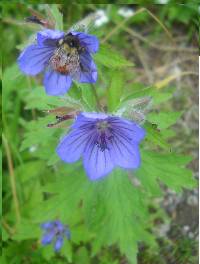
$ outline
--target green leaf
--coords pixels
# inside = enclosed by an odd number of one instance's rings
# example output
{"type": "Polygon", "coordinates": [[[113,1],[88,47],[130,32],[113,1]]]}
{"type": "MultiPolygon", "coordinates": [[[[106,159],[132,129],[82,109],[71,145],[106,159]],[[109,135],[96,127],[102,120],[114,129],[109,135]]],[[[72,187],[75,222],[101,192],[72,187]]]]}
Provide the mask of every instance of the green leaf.
{"type": "Polygon", "coordinates": [[[81,89],[82,93],[82,99],[84,103],[85,107],[84,106],[85,111],[95,111],[97,110],[96,103],[96,99],[94,93],[94,91],[93,90],[97,88],[90,86],[92,85],[84,84],[78,84],[81,89]]]}
{"type": "Polygon", "coordinates": [[[151,86],[146,86],[140,83],[135,83],[133,84],[129,84],[129,90],[130,90],[128,94],[124,94],[124,95],[122,98],[122,103],[128,100],[134,99],[140,97],[145,97],[147,96],[152,97],[153,100],[152,101],[153,105],[157,105],[171,99],[174,91],[174,89],[169,90],[171,91],[165,92],[161,91],[156,88],[157,87],[151,86]]]}
{"type": "Polygon", "coordinates": [[[43,144],[48,143],[51,141],[57,130],[58,129],[52,129],[47,127],[47,125],[53,121],[55,121],[53,117],[51,116],[45,116],[47,117],[40,118],[39,117],[37,121],[32,121],[27,123],[26,126],[27,132],[25,133],[25,137],[23,141],[22,142],[20,149],[21,151],[32,146],[34,146],[38,147],[38,145],[45,145],[43,144]]]}
{"type": "Polygon", "coordinates": [[[1,255],[0,258],[0,263],[3,264],[7,264],[7,262],[5,256],[1,255]]]}
{"type": "Polygon", "coordinates": [[[51,258],[55,255],[55,252],[54,252],[52,244],[43,246],[41,244],[42,248],[41,252],[42,250],[42,255],[44,258],[45,259],[48,261],[52,259],[51,258]]]}
{"type": "Polygon", "coordinates": [[[44,173],[45,171],[46,165],[43,161],[37,160],[33,161],[28,161],[25,163],[16,167],[15,168],[15,172],[17,179],[19,176],[21,184],[29,182],[34,181],[38,178],[38,176],[44,173]]]}
{"type": "Polygon", "coordinates": [[[50,7],[51,12],[56,22],[55,27],[55,29],[57,29],[61,31],[63,30],[63,16],[60,12],[58,8],[57,4],[51,4],[50,7]]]}
{"type": "Polygon", "coordinates": [[[125,254],[131,263],[136,263],[137,253],[137,242],[142,240],[151,245],[155,246],[154,240],[150,234],[146,230],[149,223],[148,220],[148,211],[144,201],[142,192],[139,190],[134,188],[126,174],[120,170],[116,170],[102,181],[91,183],[84,200],[84,208],[86,223],[91,231],[95,232],[97,236],[93,243],[93,255],[103,246],[109,246],[113,244],[117,244],[122,254],[125,254]]]}
{"type": "Polygon", "coordinates": [[[79,263],[86,264],[90,263],[90,260],[89,253],[86,247],[83,246],[79,248],[76,253],[74,260],[75,263],[79,263]]]}
{"type": "Polygon", "coordinates": [[[111,74],[111,83],[108,89],[107,93],[108,107],[108,111],[113,112],[118,106],[120,102],[121,94],[122,96],[123,86],[123,75],[121,71],[112,71],[111,74]]]}
{"type": "Polygon", "coordinates": [[[165,129],[176,123],[177,120],[181,117],[182,113],[183,112],[161,112],[159,113],[149,113],[147,116],[147,120],[152,123],[157,124],[159,129],[165,129]]]}
{"type": "Polygon", "coordinates": [[[154,99],[153,100],[153,104],[156,105],[160,104],[167,101],[171,99],[173,95],[172,92],[161,92],[155,91],[155,92],[150,95],[152,95],[154,99]]]}
{"type": "Polygon", "coordinates": [[[36,239],[40,238],[41,232],[40,225],[38,224],[33,223],[30,221],[26,219],[22,219],[20,223],[16,228],[16,232],[15,233],[12,237],[12,239],[20,241],[22,240],[31,239],[36,239]]]}
{"type": "Polygon", "coordinates": [[[160,130],[159,130],[151,124],[148,122],[146,122],[144,126],[144,127],[147,132],[145,139],[145,140],[150,142],[153,143],[154,146],[158,146],[168,151],[171,151],[171,146],[167,143],[160,130]]]}
{"type": "Polygon", "coordinates": [[[13,110],[13,104],[12,104],[8,102],[12,101],[9,97],[12,93],[14,91],[18,90],[18,89],[20,85],[20,90],[25,87],[27,88],[28,86],[28,80],[26,76],[22,75],[17,64],[15,63],[9,67],[7,67],[4,71],[2,83],[3,83],[3,87],[6,87],[6,89],[3,89],[2,99],[4,107],[3,109],[4,111],[8,109],[8,108],[12,108],[13,110]]]}
{"type": "Polygon", "coordinates": [[[85,189],[85,185],[86,187],[88,181],[86,177],[83,173],[79,165],[77,164],[72,167],[67,164],[61,168],[59,168],[58,175],[56,175],[54,181],[49,183],[42,187],[42,191],[46,193],[52,194],[49,199],[46,200],[39,204],[36,204],[32,211],[32,218],[36,221],[41,221],[41,218],[44,222],[49,219],[53,219],[59,216],[60,219],[69,224],[74,223],[78,211],[78,205],[81,199],[84,195],[85,189]]]}
{"type": "Polygon", "coordinates": [[[184,188],[194,188],[197,183],[193,177],[192,172],[184,167],[187,163],[191,161],[191,157],[184,156],[170,153],[171,154],[164,154],[148,151],[141,151],[142,160],[142,164],[140,168],[134,173],[138,178],[141,181],[142,185],[149,194],[156,196],[161,194],[161,192],[158,181],[165,183],[168,187],[178,192],[179,192],[184,188]]]}
{"type": "Polygon", "coordinates": [[[150,96],[151,96],[155,88],[151,86],[146,86],[140,83],[133,83],[135,84],[130,84],[127,86],[129,89],[129,91],[124,94],[121,99],[121,101],[122,103],[129,100],[141,97],[150,96]]]}
{"type": "Polygon", "coordinates": [[[66,257],[69,263],[73,262],[72,261],[72,247],[70,241],[69,241],[65,239],[62,247],[60,253],[62,256],[66,257]]]}
{"type": "Polygon", "coordinates": [[[33,88],[26,97],[25,99],[26,103],[26,109],[30,109],[47,110],[51,109],[55,107],[59,107],[62,106],[66,107],[73,108],[76,110],[82,110],[83,108],[83,106],[80,100],[75,99],[68,95],[66,95],[61,98],[62,97],[51,96],[47,96],[45,92],[44,87],[40,86],[37,86],[33,88]]]}
{"type": "Polygon", "coordinates": [[[109,68],[115,69],[114,68],[130,67],[134,65],[133,63],[127,60],[111,47],[107,45],[103,44],[100,45],[100,50],[94,55],[95,59],[96,62],[101,64],[109,68]]]}
{"type": "Polygon", "coordinates": [[[74,243],[79,245],[82,242],[86,243],[90,242],[90,241],[94,236],[94,234],[90,233],[86,226],[84,225],[72,225],[74,226],[70,226],[71,236],[71,241],[74,243]]]}
{"type": "Polygon", "coordinates": [[[53,219],[59,216],[60,220],[69,224],[73,242],[77,243],[81,240],[88,240],[91,235],[86,233],[86,238],[83,234],[85,233],[76,234],[77,230],[76,223],[78,223],[83,216],[84,222],[93,236],[98,236],[98,239],[94,239],[93,243],[93,254],[95,254],[104,246],[109,246],[116,243],[120,249],[122,254],[125,254],[131,263],[136,263],[137,249],[137,242],[144,241],[150,245],[155,246],[155,242],[150,233],[145,230],[151,224],[148,220],[149,214],[147,204],[144,199],[141,190],[134,188],[127,176],[122,170],[116,170],[102,181],[94,182],[90,182],[82,172],[79,166],[72,167],[67,165],[59,169],[59,176],[51,183],[46,184],[43,188],[43,192],[51,194],[49,199],[35,206],[32,210],[32,219],[35,221],[53,219]],[[80,210],[80,201],[82,205],[80,210]],[[83,211],[82,217],[80,214],[83,211]]]}

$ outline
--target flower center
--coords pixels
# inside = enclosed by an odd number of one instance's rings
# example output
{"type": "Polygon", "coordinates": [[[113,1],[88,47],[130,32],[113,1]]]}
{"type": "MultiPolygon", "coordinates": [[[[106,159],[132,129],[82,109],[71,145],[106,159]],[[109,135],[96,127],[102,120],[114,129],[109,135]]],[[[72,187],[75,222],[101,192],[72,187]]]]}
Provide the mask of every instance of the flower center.
{"type": "Polygon", "coordinates": [[[110,128],[110,126],[107,121],[99,121],[101,122],[97,122],[96,126],[97,126],[98,131],[105,131],[109,126],[110,128]]]}
{"type": "Polygon", "coordinates": [[[109,149],[108,144],[110,140],[111,140],[113,136],[112,135],[112,130],[109,123],[106,121],[99,121],[101,122],[97,122],[96,126],[98,134],[96,142],[96,145],[101,149],[99,150],[104,151],[105,149],[109,149]]]}

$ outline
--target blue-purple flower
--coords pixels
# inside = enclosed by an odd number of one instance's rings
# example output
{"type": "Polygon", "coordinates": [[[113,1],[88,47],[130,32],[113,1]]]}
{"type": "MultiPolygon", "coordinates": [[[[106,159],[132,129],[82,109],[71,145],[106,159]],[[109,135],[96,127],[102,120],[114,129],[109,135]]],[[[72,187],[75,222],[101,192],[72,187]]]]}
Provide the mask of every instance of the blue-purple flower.
{"type": "Polygon", "coordinates": [[[97,69],[90,53],[96,53],[99,47],[98,39],[95,36],[80,32],[70,32],[66,33],[56,30],[47,29],[37,33],[37,43],[30,45],[22,51],[18,59],[18,64],[22,72],[28,75],[36,75],[45,70],[44,80],[44,84],[47,95],[62,95],[66,93],[72,84],[72,80],[75,80],[81,83],[94,83],[97,79],[97,69]]]}
{"type": "Polygon", "coordinates": [[[68,226],[62,224],[59,220],[55,220],[55,221],[46,222],[41,225],[41,228],[44,229],[44,233],[41,242],[43,245],[47,245],[53,243],[54,243],[54,249],[56,252],[60,250],[63,244],[65,238],[68,239],[70,239],[70,232],[68,226]]]}
{"type": "Polygon", "coordinates": [[[83,159],[83,163],[87,174],[91,180],[96,180],[106,175],[112,171],[114,167],[121,167],[127,169],[137,169],[140,165],[140,159],[139,144],[145,135],[145,130],[135,123],[131,121],[115,116],[110,116],[103,113],[80,113],[77,117],[73,125],[72,125],[70,133],[62,139],[57,148],[57,153],[64,162],[71,163],[79,160],[82,155],[83,159]]]}

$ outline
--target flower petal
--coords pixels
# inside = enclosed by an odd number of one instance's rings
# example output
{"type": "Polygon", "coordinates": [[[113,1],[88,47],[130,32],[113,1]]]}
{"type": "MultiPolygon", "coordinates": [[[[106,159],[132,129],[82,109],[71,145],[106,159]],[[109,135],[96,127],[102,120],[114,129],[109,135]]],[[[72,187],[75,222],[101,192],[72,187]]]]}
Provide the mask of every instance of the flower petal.
{"type": "Polygon", "coordinates": [[[84,167],[88,176],[89,176],[90,180],[96,180],[106,175],[110,172],[111,172],[114,167],[114,165],[111,159],[110,153],[110,149],[106,149],[103,151],[99,148],[95,142],[94,137],[93,138],[87,145],[87,147],[83,155],[83,161],[84,167]]]}
{"type": "Polygon", "coordinates": [[[41,223],[41,228],[45,229],[46,230],[50,229],[54,226],[53,222],[46,222],[42,224],[41,223]]]}
{"type": "Polygon", "coordinates": [[[43,235],[41,242],[43,245],[50,244],[52,241],[55,235],[55,232],[53,231],[49,232],[48,232],[43,235]]]}
{"type": "Polygon", "coordinates": [[[140,165],[140,155],[138,143],[130,141],[125,135],[117,131],[115,131],[112,139],[109,145],[110,145],[110,150],[113,163],[117,166],[119,166],[128,169],[135,169],[139,167],[140,165]]]}
{"type": "Polygon", "coordinates": [[[82,128],[87,126],[90,131],[98,120],[103,120],[107,118],[108,116],[106,114],[102,113],[89,113],[84,112],[80,113],[77,117],[75,122],[72,126],[72,128],[82,128]]]}
{"type": "Polygon", "coordinates": [[[95,53],[98,51],[99,47],[99,42],[97,37],[95,36],[80,32],[71,32],[73,36],[74,35],[77,36],[79,38],[80,44],[84,46],[87,50],[88,52],[95,53]]]}
{"type": "Polygon", "coordinates": [[[30,45],[22,52],[18,58],[17,62],[22,72],[29,75],[36,75],[42,71],[43,71],[53,53],[54,49],[53,47],[43,47],[36,45],[30,45]]]}
{"type": "Polygon", "coordinates": [[[56,45],[56,41],[61,38],[64,37],[64,32],[63,32],[56,30],[47,29],[42,31],[41,31],[37,33],[37,41],[38,45],[44,46],[48,45],[52,46],[51,45],[55,46],[56,45]],[[51,41],[52,40],[54,41],[51,41]]]}
{"type": "Polygon", "coordinates": [[[55,220],[54,223],[55,226],[56,224],[56,229],[61,232],[64,230],[64,226],[63,225],[59,220],[55,220]]]}
{"type": "Polygon", "coordinates": [[[71,163],[77,161],[83,153],[84,149],[89,137],[90,137],[92,132],[89,131],[91,130],[73,130],[73,131],[68,134],[68,135],[64,137],[58,146],[56,150],[59,156],[64,162],[71,163]]]}
{"type": "Polygon", "coordinates": [[[62,246],[64,241],[63,242],[63,237],[62,236],[58,236],[54,246],[54,248],[56,252],[59,251],[62,246]]]}
{"type": "Polygon", "coordinates": [[[120,133],[125,135],[126,137],[135,142],[139,142],[145,137],[145,133],[146,134],[144,129],[135,123],[131,121],[117,117],[111,117],[107,119],[109,120],[109,121],[112,126],[112,127],[115,131],[119,131],[120,133]]]}
{"type": "Polygon", "coordinates": [[[85,52],[80,55],[80,65],[79,69],[78,69],[74,72],[71,75],[74,80],[76,80],[81,83],[93,83],[97,81],[98,74],[97,73],[97,69],[95,64],[93,61],[91,55],[87,52],[85,52]]]}
{"type": "Polygon", "coordinates": [[[80,55],[80,61],[81,65],[79,82],[84,83],[93,83],[97,81],[98,73],[97,75],[97,70],[96,66],[89,53],[85,52],[84,53],[80,55]]]}
{"type": "Polygon", "coordinates": [[[72,81],[70,76],[68,75],[63,75],[52,70],[50,70],[45,73],[44,82],[45,89],[47,94],[50,95],[64,95],[69,89],[71,85],[72,81]]]}

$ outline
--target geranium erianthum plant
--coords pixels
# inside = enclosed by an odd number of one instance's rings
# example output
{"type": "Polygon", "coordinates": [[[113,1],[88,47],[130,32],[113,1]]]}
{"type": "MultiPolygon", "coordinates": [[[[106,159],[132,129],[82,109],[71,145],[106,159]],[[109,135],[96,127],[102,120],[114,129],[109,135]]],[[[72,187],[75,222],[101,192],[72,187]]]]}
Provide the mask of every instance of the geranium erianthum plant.
{"type": "Polygon", "coordinates": [[[41,225],[41,228],[45,231],[42,237],[41,242],[43,245],[47,245],[53,243],[54,243],[54,249],[56,252],[60,250],[64,242],[64,238],[69,239],[70,239],[70,232],[68,226],[62,224],[59,220],[55,220],[55,221],[46,222],[41,225]]]}
{"type": "Polygon", "coordinates": [[[88,176],[92,180],[96,180],[106,175],[118,166],[127,169],[137,169],[140,165],[140,159],[139,144],[145,135],[145,130],[134,122],[123,118],[103,113],[87,113],[83,112],[78,115],[74,123],[71,127],[71,130],[69,134],[63,138],[57,148],[57,153],[64,162],[71,163],[79,160],[82,155],[84,167],[88,176]]]}
{"type": "Polygon", "coordinates": [[[20,55],[18,59],[18,64],[22,72],[28,75],[36,75],[45,70],[44,80],[44,84],[47,95],[62,95],[66,93],[72,84],[72,80],[75,80],[81,83],[94,83],[97,79],[97,69],[90,53],[97,53],[99,46],[98,40],[95,36],[80,32],[70,32],[66,33],[56,30],[47,29],[37,33],[37,42],[26,47],[20,55]]]}

